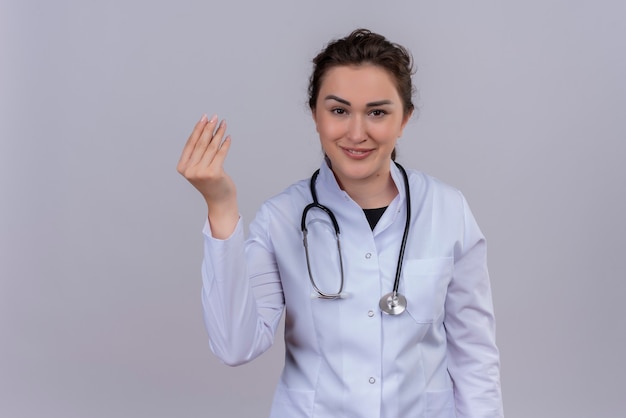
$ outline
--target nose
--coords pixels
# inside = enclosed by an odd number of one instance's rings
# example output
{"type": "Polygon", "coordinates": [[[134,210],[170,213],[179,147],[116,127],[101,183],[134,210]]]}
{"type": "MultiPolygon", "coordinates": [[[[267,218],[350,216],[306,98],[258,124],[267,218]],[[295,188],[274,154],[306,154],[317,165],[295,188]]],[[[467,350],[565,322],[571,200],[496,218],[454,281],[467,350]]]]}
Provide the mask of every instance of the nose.
{"type": "Polygon", "coordinates": [[[353,117],[349,118],[347,136],[348,139],[353,142],[358,143],[365,141],[367,138],[365,122],[363,118],[359,115],[353,115],[353,117]]]}

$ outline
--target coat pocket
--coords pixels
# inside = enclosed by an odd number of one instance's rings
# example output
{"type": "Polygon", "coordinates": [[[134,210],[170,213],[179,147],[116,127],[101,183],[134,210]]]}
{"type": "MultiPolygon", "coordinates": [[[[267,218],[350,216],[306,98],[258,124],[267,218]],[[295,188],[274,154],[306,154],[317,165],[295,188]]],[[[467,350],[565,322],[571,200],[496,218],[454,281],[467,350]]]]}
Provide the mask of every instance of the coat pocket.
{"type": "Polygon", "coordinates": [[[446,296],[447,292],[447,288],[452,276],[453,266],[453,260],[450,256],[446,258],[420,259],[413,259],[405,260],[403,268],[402,281],[400,288],[400,292],[404,294],[407,299],[407,311],[414,320],[418,323],[432,323],[437,317],[443,313],[446,296]]]}

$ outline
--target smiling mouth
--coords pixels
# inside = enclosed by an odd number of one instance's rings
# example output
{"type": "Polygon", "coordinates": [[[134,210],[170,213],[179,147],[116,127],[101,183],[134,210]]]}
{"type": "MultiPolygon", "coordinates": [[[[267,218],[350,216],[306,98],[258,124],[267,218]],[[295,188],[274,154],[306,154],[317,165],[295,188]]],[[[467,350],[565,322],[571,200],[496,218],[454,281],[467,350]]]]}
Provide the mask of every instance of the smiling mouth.
{"type": "Polygon", "coordinates": [[[363,155],[367,153],[371,152],[371,150],[359,150],[344,148],[344,150],[348,153],[355,155],[363,155]]]}

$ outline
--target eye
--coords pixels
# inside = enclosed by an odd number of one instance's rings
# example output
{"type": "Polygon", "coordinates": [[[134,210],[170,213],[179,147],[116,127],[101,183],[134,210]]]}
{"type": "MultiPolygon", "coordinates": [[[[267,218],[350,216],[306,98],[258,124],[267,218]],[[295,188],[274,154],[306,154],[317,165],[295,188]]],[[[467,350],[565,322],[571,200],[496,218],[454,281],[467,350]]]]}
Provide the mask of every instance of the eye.
{"type": "Polygon", "coordinates": [[[375,109],[370,112],[370,114],[371,116],[376,117],[381,117],[387,114],[387,112],[381,109],[375,109]]]}
{"type": "Polygon", "coordinates": [[[336,115],[343,115],[347,113],[345,109],[341,108],[333,108],[332,110],[331,108],[331,113],[335,114],[336,115]]]}

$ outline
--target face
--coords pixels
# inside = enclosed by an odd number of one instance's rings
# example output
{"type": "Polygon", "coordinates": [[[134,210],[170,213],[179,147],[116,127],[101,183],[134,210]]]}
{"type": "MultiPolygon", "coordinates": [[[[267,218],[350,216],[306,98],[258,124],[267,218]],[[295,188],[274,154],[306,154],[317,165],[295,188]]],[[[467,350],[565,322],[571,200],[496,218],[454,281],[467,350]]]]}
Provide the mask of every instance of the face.
{"type": "Polygon", "coordinates": [[[403,106],[392,77],[384,68],[372,65],[340,66],[329,69],[323,78],[313,115],[323,150],[331,161],[333,171],[339,183],[343,187],[375,181],[387,181],[389,177],[389,166],[392,152],[410,116],[404,112],[403,106]]]}

